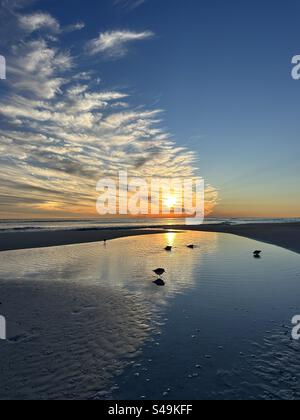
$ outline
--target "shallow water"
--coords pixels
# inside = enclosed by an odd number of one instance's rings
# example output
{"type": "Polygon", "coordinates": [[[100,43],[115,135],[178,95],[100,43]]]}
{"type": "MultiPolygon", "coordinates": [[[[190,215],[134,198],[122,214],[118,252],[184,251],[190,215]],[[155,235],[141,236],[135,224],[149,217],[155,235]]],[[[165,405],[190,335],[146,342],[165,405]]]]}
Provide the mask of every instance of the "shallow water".
{"type": "Polygon", "coordinates": [[[152,235],[120,239],[109,242],[106,247],[98,243],[43,249],[5,252],[0,254],[0,313],[7,318],[8,340],[0,343],[0,398],[30,398],[201,399],[271,399],[300,398],[300,342],[291,341],[291,318],[300,312],[300,274],[299,255],[280,248],[225,234],[207,233],[170,233],[162,235],[152,235]],[[158,267],[166,268],[165,287],[155,287],[152,270],[158,267]],[[253,259],[252,252],[256,249],[264,249],[262,259],[253,259]],[[165,245],[175,246],[171,254],[164,251],[165,245]],[[191,243],[198,245],[193,251],[185,246],[191,243]]]}

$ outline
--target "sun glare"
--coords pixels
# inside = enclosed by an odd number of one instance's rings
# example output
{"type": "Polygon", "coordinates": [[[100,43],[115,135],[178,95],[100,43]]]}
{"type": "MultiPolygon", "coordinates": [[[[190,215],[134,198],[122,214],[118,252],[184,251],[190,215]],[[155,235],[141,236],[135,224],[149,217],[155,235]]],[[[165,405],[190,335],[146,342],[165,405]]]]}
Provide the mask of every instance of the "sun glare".
{"type": "Polygon", "coordinates": [[[166,241],[169,246],[174,246],[175,241],[176,237],[176,233],[174,232],[169,232],[165,234],[166,238],[166,241]]]}
{"type": "Polygon", "coordinates": [[[177,201],[175,197],[174,196],[170,196],[164,201],[165,205],[171,209],[175,207],[177,203],[177,201]]]}

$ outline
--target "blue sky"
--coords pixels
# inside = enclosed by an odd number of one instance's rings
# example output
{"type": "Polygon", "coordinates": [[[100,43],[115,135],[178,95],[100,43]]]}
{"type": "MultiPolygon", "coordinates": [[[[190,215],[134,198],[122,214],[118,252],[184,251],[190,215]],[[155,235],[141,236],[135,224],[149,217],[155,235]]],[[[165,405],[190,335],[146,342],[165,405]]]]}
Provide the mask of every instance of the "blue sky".
{"type": "MultiPolygon", "coordinates": [[[[291,78],[291,58],[300,52],[300,3],[295,0],[284,1],[192,0],[147,0],[143,1],[127,0],[71,0],[42,0],[12,12],[21,15],[31,15],[40,11],[53,17],[63,29],[58,35],[51,26],[52,35],[57,37],[60,50],[69,51],[76,61],[76,72],[92,71],[94,84],[90,81],[90,89],[97,90],[97,79],[101,79],[101,89],[128,94],[131,108],[143,110],[164,110],[160,117],[160,127],[174,142],[173,148],[183,147],[196,155],[189,165],[198,167],[197,172],[219,191],[220,204],[215,209],[216,215],[300,216],[299,181],[299,139],[300,83],[291,78]],[[99,34],[127,34],[127,41],[112,48],[106,48],[99,38],[99,34]],[[84,23],[85,27],[78,30],[70,30],[75,23],[84,23]],[[128,34],[141,37],[128,40],[128,34]],[[94,40],[94,54],[91,44],[94,40]]],[[[22,33],[19,41],[9,36],[9,43],[3,43],[3,28],[0,47],[7,55],[16,42],[30,42],[22,33]]],[[[39,40],[42,35],[35,32],[29,34],[39,40]]],[[[2,87],[2,93],[6,96],[6,88],[2,87]]]]}

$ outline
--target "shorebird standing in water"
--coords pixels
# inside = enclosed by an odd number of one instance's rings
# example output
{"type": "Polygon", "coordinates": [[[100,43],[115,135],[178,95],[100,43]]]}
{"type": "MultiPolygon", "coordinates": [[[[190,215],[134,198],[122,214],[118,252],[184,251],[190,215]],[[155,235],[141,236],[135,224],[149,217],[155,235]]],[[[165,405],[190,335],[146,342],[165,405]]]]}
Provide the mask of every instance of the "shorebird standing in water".
{"type": "Polygon", "coordinates": [[[165,269],[161,268],[157,268],[159,269],[153,270],[153,271],[155,274],[159,276],[159,278],[152,283],[156,284],[158,286],[165,286],[165,282],[164,281],[161,277],[165,272],[165,269]]]}
{"type": "Polygon", "coordinates": [[[257,250],[253,252],[254,257],[256,258],[260,258],[261,256],[262,251],[258,250],[257,250]]]}
{"type": "Polygon", "coordinates": [[[161,268],[157,268],[159,269],[153,270],[154,273],[160,277],[165,273],[165,269],[161,268]]]}
{"type": "Polygon", "coordinates": [[[172,251],[173,247],[171,246],[167,246],[166,248],[165,246],[165,251],[169,251],[168,252],[172,251]]]}
{"type": "Polygon", "coordinates": [[[153,282],[155,285],[160,286],[160,287],[165,286],[165,283],[163,279],[160,278],[158,279],[153,282]]]}

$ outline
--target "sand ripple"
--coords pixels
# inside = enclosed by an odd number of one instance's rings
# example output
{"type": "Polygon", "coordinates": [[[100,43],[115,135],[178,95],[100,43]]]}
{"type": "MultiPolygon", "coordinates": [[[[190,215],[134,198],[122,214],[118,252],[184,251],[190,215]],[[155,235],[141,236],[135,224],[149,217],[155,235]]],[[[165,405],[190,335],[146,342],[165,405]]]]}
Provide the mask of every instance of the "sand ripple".
{"type": "Polygon", "coordinates": [[[29,399],[90,398],[91,396],[104,395],[114,383],[112,379],[119,375],[132,359],[136,357],[153,327],[147,320],[153,319],[146,304],[142,305],[129,293],[93,287],[72,287],[71,285],[46,283],[26,282],[26,286],[20,282],[14,283],[10,282],[1,293],[1,297],[5,304],[2,309],[8,320],[13,319],[13,323],[9,325],[9,341],[1,343],[0,384],[2,399],[29,399]]]}

